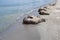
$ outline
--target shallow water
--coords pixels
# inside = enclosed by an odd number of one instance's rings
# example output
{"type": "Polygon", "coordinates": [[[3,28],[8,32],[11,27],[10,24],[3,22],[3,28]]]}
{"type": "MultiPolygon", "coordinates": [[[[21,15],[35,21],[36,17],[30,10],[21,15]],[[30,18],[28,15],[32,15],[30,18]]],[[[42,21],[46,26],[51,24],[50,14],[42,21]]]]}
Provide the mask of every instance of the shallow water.
{"type": "Polygon", "coordinates": [[[41,6],[48,3],[53,2],[53,0],[29,0],[31,1],[27,0],[0,0],[0,33],[5,31],[11,27],[11,24],[12,26],[15,22],[17,18],[17,17],[21,17],[22,16],[31,10],[32,10],[41,6]]]}

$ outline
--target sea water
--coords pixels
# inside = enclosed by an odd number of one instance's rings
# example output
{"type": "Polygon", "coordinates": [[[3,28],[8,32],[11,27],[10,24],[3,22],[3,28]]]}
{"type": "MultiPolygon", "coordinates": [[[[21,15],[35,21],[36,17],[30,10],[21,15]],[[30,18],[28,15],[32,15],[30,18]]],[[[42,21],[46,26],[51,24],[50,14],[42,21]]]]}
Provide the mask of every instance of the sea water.
{"type": "Polygon", "coordinates": [[[16,20],[18,16],[20,17],[27,13],[28,12],[32,10],[41,6],[49,3],[55,1],[53,0],[0,0],[0,33],[6,30],[12,26],[10,25],[13,25],[16,20]]]}

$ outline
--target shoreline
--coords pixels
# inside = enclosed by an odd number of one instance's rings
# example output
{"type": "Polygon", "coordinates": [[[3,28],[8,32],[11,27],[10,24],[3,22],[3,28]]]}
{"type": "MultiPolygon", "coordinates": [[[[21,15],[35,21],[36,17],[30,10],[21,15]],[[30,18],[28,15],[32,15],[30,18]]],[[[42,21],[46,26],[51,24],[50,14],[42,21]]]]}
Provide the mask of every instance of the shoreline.
{"type": "MultiPolygon", "coordinates": [[[[25,16],[26,14],[26,16],[31,14],[32,15],[33,14],[34,15],[38,14],[36,15],[40,15],[38,13],[37,11],[40,7],[49,6],[49,5],[51,2],[49,4],[45,4],[41,6],[35,8],[35,9],[28,11],[28,12],[20,17],[20,16],[16,18],[17,21],[15,22],[20,22],[22,16],[24,18],[23,16],[25,16]],[[36,12],[35,14],[31,12],[36,11],[37,13],[36,12]]],[[[2,34],[4,32],[3,30],[2,34]]],[[[9,27],[8,26],[8,28],[9,28],[9,27]]]]}
{"type": "MultiPolygon", "coordinates": [[[[42,24],[38,24],[38,25],[23,25],[23,24],[21,24],[20,22],[19,23],[16,23],[16,25],[14,24],[14,26],[12,27],[12,29],[10,28],[9,33],[7,33],[7,34],[6,33],[4,35],[6,34],[7,35],[5,38],[7,38],[5,40],[7,39],[8,40],[9,39],[9,40],[12,40],[11,38],[15,38],[15,39],[13,39],[13,40],[17,40],[18,39],[19,40],[19,39],[23,39],[24,40],[23,38],[20,38],[21,36],[23,37],[24,36],[25,37],[27,35],[27,38],[29,38],[30,37],[32,40],[39,40],[40,39],[40,36],[42,36],[42,38],[44,38],[45,40],[47,39],[48,40],[45,36],[48,34],[43,32],[46,32],[46,30],[48,30],[48,29],[43,29],[46,28],[46,26],[50,26],[49,23],[48,24],[42,23],[42,24]],[[26,35],[24,36],[24,32],[26,35]],[[40,34],[40,31],[41,31],[41,34],[40,34]],[[27,32],[27,34],[25,32],[27,32]],[[42,26],[42,27],[39,26],[42,26]],[[34,27],[34,26],[36,26],[34,27]],[[45,27],[43,28],[43,27],[45,27]],[[39,29],[39,28],[41,28],[39,29]],[[41,35],[41,34],[43,34],[41,35]],[[38,37],[36,38],[36,37],[38,37]],[[33,39],[33,38],[35,38],[33,39]],[[43,24],[44,24],[44,25],[43,24]],[[23,33],[23,34],[22,33],[23,33]],[[19,35],[18,35],[19,34],[19,35]],[[17,37],[16,37],[17,36],[17,37]],[[10,37],[10,38],[9,38],[10,37]],[[44,38],[45,37],[45,38],[44,38]],[[46,38],[46,39],[45,39],[46,38]]],[[[19,21],[21,21],[22,22],[22,20],[21,19],[23,19],[24,15],[28,16],[27,15],[29,15],[32,14],[32,12],[38,10],[39,8],[35,9],[31,11],[27,12],[27,14],[24,14],[23,16],[17,18],[17,22],[19,18],[19,21]],[[28,13],[30,13],[28,14],[28,13]],[[22,17],[22,18],[21,18],[22,17]]],[[[47,7],[49,4],[47,4],[47,7]]],[[[43,5],[42,7],[45,6],[43,5]]],[[[47,37],[51,35],[49,35],[47,37]]],[[[29,39],[26,39],[29,40],[29,39]]],[[[54,33],[56,33],[54,32],[54,33]]],[[[37,14],[37,13],[36,13],[37,14]]],[[[52,24],[52,23],[51,23],[52,24]]],[[[4,37],[3,37],[4,38],[4,37]]],[[[49,38],[50,39],[50,38],[49,38]]],[[[4,39],[3,40],[4,40],[4,39]]],[[[42,40],[43,40],[43,39],[42,40]]]]}
{"type": "MultiPolygon", "coordinates": [[[[33,15],[31,14],[36,15],[36,14],[39,15],[38,13],[33,14],[35,13],[31,13],[34,11],[38,12],[37,11],[39,8],[47,5],[48,6],[51,2],[49,4],[45,4],[41,6],[37,7],[32,10],[28,11],[27,13],[22,15],[22,16],[17,15],[15,19],[18,21],[20,20],[18,19],[22,19],[20,18],[26,15],[31,15],[29,14],[33,15]],[[18,17],[17,18],[17,16],[18,16],[18,17]]],[[[17,14],[12,14],[14,15],[8,15],[11,16],[14,18],[14,16],[12,16],[17,14]]],[[[8,16],[5,16],[7,15],[3,16],[3,18],[8,16]]],[[[9,28],[9,27],[8,26],[8,28],[9,28]]],[[[4,32],[4,31],[3,30],[3,32],[4,32]]]]}
{"type": "MultiPolygon", "coordinates": [[[[51,5],[48,5],[54,2],[50,2],[50,3],[45,4],[35,8],[34,9],[27,12],[27,13],[21,16],[32,14],[33,11],[37,10],[42,7],[45,7],[46,5],[46,7],[51,5]]],[[[54,3],[56,3],[56,0],[55,1],[54,3]]],[[[19,19],[19,17],[16,18],[19,19]]]]}

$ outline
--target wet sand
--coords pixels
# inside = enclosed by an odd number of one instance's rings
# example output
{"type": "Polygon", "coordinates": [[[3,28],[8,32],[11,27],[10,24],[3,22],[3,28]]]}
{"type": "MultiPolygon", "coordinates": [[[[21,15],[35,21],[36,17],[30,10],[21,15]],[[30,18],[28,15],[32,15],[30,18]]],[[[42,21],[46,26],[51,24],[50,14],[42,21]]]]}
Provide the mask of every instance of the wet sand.
{"type": "MultiPolygon", "coordinates": [[[[60,3],[60,0],[57,0],[57,4],[54,6],[49,6],[48,12],[51,14],[47,16],[46,15],[42,16],[42,15],[40,16],[46,19],[46,22],[43,22],[35,25],[29,24],[31,25],[26,25],[22,24],[22,20],[24,16],[17,20],[16,21],[12,26],[11,24],[12,27],[3,34],[0,38],[2,40],[60,40],[60,5],[59,7],[60,3]]],[[[38,16],[37,11],[31,13],[36,13],[35,16],[37,14],[38,16]]],[[[25,14],[25,16],[26,16],[26,15],[25,14]]]]}

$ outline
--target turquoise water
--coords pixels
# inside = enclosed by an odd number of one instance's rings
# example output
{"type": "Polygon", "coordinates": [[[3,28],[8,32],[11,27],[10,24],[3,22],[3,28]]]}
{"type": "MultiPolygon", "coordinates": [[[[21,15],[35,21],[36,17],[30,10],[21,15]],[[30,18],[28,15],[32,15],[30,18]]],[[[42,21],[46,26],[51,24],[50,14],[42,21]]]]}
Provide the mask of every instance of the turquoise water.
{"type": "Polygon", "coordinates": [[[34,10],[32,9],[37,8],[45,4],[47,4],[54,1],[55,0],[0,0],[0,32],[2,32],[10,27],[11,27],[11,25],[15,23],[17,17],[20,16],[21,17],[22,16],[31,10],[34,10]]]}

